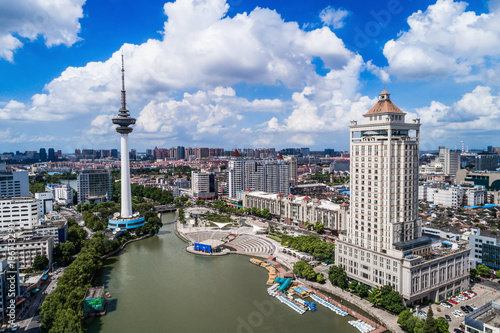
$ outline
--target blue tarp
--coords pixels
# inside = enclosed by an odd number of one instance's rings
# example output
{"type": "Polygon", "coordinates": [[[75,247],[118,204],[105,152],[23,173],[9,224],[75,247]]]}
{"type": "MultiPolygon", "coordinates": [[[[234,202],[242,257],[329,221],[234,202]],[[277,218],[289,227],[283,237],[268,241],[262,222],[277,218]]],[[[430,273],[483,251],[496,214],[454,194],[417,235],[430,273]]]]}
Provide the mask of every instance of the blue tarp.
{"type": "Polygon", "coordinates": [[[442,244],[450,246],[452,246],[452,243],[444,241],[442,241],[442,244]]]}
{"type": "Polygon", "coordinates": [[[476,209],[480,207],[478,206],[465,206],[464,208],[476,209]]]}
{"type": "Polygon", "coordinates": [[[209,245],[198,243],[194,243],[194,248],[196,251],[200,251],[209,253],[213,252],[211,250],[211,246],[209,245]]]}
{"type": "Polygon", "coordinates": [[[287,278],[283,284],[278,288],[281,291],[283,291],[287,289],[291,283],[291,278],[287,278]]]}
{"type": "Polygon", "coordinates": [[[484,207],[482,208],[492,208],[498,206],[494,204],[486,204],[482,206],[484,207]]]}

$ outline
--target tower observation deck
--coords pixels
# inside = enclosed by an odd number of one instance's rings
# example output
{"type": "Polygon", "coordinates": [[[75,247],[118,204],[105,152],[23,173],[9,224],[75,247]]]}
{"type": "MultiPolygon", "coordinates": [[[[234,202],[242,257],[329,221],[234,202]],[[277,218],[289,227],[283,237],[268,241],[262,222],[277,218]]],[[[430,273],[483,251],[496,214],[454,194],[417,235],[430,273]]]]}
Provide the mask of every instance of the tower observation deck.
{"type": "Polygon", "coordinates": [[[129,112],[126,107],[126,96],[124,74],[124,65],[123,54],[122,56],[122,75],[121,108],[117,116],[112,119],[113,124],[119,125],[117,126],[116,131],[121,134],[121,213],[115,213],[114,217],[108,221],[108,227],[113,230],[122,229],[132,229],[143,226],[145,222],[143,217],[136,213],[132,213],[131,194],[130,169],[128,135],[134,130],[131,126],[135,124],[136,119],[131,117],[129,112]]]}

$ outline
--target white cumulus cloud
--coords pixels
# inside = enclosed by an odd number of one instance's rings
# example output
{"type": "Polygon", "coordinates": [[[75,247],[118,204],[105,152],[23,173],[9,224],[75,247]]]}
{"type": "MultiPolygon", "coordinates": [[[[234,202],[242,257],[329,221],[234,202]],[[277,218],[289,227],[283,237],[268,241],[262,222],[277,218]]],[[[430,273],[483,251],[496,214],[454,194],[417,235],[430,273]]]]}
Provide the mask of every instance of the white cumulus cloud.
{"type": "Polygon", "coordinates": [[[344,19],[349,15],[348,11],[341,9],[336,9],[330,6],[328,6],[321,11],[319,16],[324,25],[330,26],[335,29],[343,28],[344,24],[344,19]]]}
{"type": "Polygon", "coordinates": [[[18,48],[22,47],[23,43],[19,38],[33,41],[39,36],[43,36],[46,46],[64,45],[69,46],[73,45],[79,39],[78,34],[80,31],[80,24],[78,20],[83,17],[83,6],[86,0],[65,0],[51,1],[29,0],[23,0],[21,1],[0,1],[0,57],[12,62],[14,53],[18,48]]]}
{"type": "Polygon", "coordinates": [[[467,2],[448,0],[438,0],[435,4],[431,5],[424,11],[417,11],[410,16],[407,21],[410,28],[385,44],[383,52],[389,63],[388,72],[402,79],[418,80],[433,77],[447,78],[452,77],[457,80],[486,79],[499,81],[494,73],[500,73],[498,66],[500,42],[500,25],[498,25],[498,16],[500,12],[496,6],[493,12],[479,15],[472,11],[466,11],[467,2]]]}
{"type": "Polygon", "coordinates": [[[477,138],[483,134],[488,135],[494,133],[498,136],[498,128],[500,128],[500,95],[492,93],[492,88],[485,86],[478,86],[470,92],[463,95],[461,99],[449,106],[437,101],[432,101],[428,107],[419,108],[415,110],[421,120],[422,126],[422,131],[425,135],[422,140],[432,148],[450,141],[456,142],[463,138],[472,134],[477,138]]]}

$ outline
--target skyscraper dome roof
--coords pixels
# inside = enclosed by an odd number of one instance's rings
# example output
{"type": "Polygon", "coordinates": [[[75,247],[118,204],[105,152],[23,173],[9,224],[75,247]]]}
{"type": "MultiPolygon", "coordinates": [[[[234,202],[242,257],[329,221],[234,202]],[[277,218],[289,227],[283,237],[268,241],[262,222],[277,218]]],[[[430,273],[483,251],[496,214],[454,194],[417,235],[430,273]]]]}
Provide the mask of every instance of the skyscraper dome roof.
{"type": "Polygon", "coordinates": [[[389,114],[406,114],[398,108],[390,99],[390,95],[385,89],[379,94],[379,98],[378,102],[364,115],[389,114]]]}

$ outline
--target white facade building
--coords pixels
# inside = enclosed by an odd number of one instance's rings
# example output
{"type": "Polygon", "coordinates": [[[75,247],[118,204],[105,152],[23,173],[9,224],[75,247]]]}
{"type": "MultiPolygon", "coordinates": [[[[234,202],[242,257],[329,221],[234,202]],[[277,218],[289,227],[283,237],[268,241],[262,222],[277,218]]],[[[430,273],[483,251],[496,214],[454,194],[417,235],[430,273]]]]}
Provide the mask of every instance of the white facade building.
{"type": "Polygon", "coordinates": [[[35,193],[35,199],[37,199],[39,204],[39,217],[43,217],[43,215],[47,214],[53,211],[53,205],[54,197],[53,193],[49,192],[45,192],[41,193],[35,193]]]}
{"type": "Polygon", "coordinates": [[[275,160],[254,160],[232,159],[228,165],[228,192],[229,197],[234,198],[238,197],[238,193],[249,189],[271,193],[288,195],[290,187],[290,165],[281,159],[275,160]]]}
{"type": "Polygon", "coordinates": [[[432,187],[436,185],[429,184],[419,185],[419,199],[444,207],[453,208],[459,208],[463,206],[479,206],[484,204],[487,196],[486,189],[482,186],[477,186],[473,187],[467,186],[452,186],[432,187]]]}
{"type": "Polygon", "coordinates": [[[15,198],[4,199],[0,200],[0,232],[6,232],[9,228],[20,229],[30,229],[39,224],[39,218],[43,216],[41,212],[40,202],[32,197],[13,197],[15,198]]]}
{"type": "Polygon", "coordinates": [[[52,192],[54,196],[54,199],[58,204],[63,205],[71,205],[73,202],[73,191],[70,185],[60,184],[49,184],[45,187],[47,192],[52,192]]]}
{"type": "Polygon", "coordinates": [[[46,236],[44,237],[36,237],[29,239],[17,239],[14,245],[6,240],[0,240],[0,257],[7,257],[10,246],[14,253],[15,260],[18,261],[20,270],[21,269],[32,267],[34,260],[37,255],[45,255],[49,261],[49,268],[53,260],[53,236],[46,236]]]}
{"type": "Polygon", "coordinates": [[[356,121],[351,123],[351,162],[350,166],[351,182],[350,218],[347,224],[347,233],[342,233],[336,243],[335,260],[337,265],[343,266],[349,278],[354,279],[370,286],[379,286],[390,285],[401,294],[407,304],[414,304],[428,300],[435,301],[441,300],[458,291],[467,288],[469,275],[469,249],[463,244],[457,244],[453,247],[436,248],[431,246],[432,240],[422,236],[421,222],[418,218],[418,163],[420,124],[418,118],[409,123],[405,123],[405,113],[392,103],[386,90],[379,95],[379,101],[364,116],[367,123],[359,126],[356,121]]]}
{"type": "Polygon", "coordinates": [[[191,174],[191,184],[192,196],[198,199],[216,199],[215,186],[215,177],[213,173],[208,172],[204,172],[192,171],[191,174]]]}
{"type": "Polygon", "coordinates": [[[245,191],[243,194],[243,208],[250,208],[254,207],[260,210],[266,209],[273,215],[280,217],[281,220],[287,224],[305,228],[307,222],[313,224],[317,222],[321,223],[327,228],[334,230],[344,230],[346,226],[348,212],[348,208],[347,204],[340,205],[326,200],[311,199],[307,196],[295,196],[291,194],[285,197],[281,194],[274,194],[258,191],[245,191]]]}

